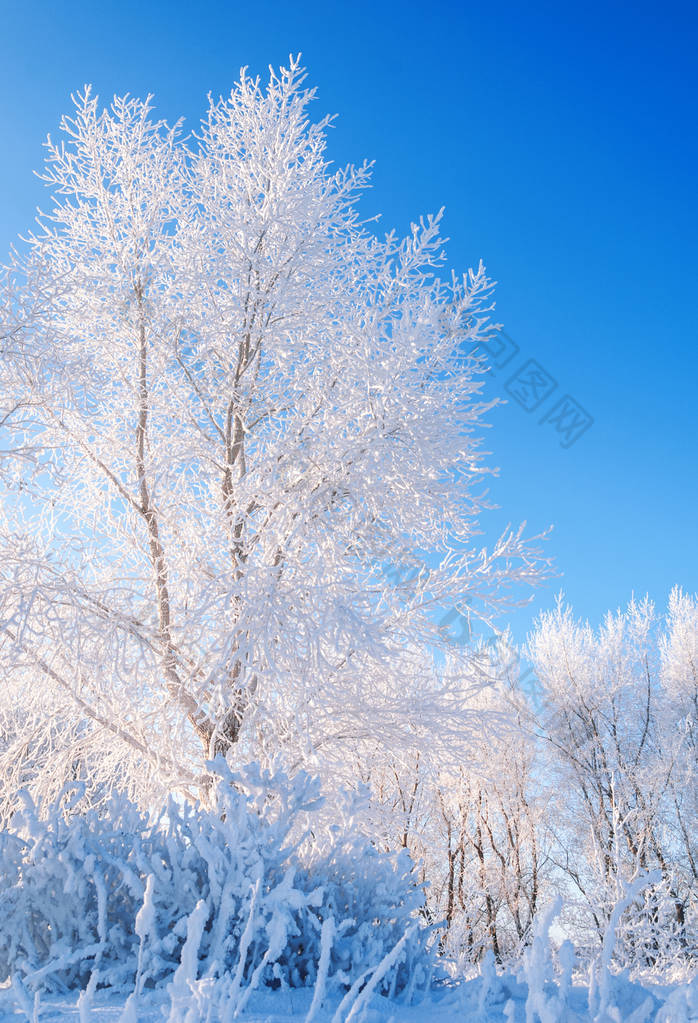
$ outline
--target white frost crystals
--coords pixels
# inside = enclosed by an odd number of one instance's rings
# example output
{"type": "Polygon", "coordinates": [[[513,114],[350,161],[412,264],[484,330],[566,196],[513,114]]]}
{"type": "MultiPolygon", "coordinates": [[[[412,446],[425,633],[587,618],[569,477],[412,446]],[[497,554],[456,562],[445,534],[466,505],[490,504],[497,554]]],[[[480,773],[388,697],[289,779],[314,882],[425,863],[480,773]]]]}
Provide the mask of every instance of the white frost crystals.
{"type": "Polygon", "coordinates": [[[445,644],[435,609],[459,607],[489,617],[518,585],[537,582],[542,562],[519,530],[508,531],[488,552],[475,547],[479,514],[486,508],[485,467],[476,429],[491,406],[480,399],[485,343],[492,334],[490,289],[483,267],[445,283],[436,276],[443,260],[438,215],[414,226],[408,238],[377,238],[360,221],[354,205],[369,179],[369,166],[332,171],[324,153],[328,120],[311,123],[303,72],[295,60],[264,87],[244,73],[228,98],[212,101],[197,137],[152,119],[151,102],[119,97],[106,110],[85,90],[58,143],[49,142],[45,176],[54,203],[4,275],[0,306],[0,671],[0,774],[5,780],[5,815],[20,786],[52,799],[67,778],[85,779],[93,801],[115,780],[139,799],[159,798],[167,788],[199,794],[207,757],[244,748],[244,760],[288,750],[312,767],[336,765],[377,733],[387,749],[421,748],[468,735],[467,670],[437,671],[432,652],[445,644]],[[418,573],[424,551],[432,568],[418,573]]]}

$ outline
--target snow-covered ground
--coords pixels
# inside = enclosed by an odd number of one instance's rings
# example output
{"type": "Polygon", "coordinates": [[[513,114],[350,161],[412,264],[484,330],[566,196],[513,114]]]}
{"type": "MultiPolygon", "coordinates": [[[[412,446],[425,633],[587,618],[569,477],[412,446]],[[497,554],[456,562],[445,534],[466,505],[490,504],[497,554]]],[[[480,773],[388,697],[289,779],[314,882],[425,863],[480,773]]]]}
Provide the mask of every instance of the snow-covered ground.
{"type": "MultiPolygon", "coordinates": [[[[366,1006],[357,1001],[342,1005],[339,996],[330,997],[310,1017],[313,990],[257,991],[240,1017],[242,1023],[304,1023],[311,1018],[314,1023],[486,1023],[662,1023],[687,1023],[698,1020],[698,978],[686,984],[640,986],[622,975],[611,977],[607,990],[592,989],[591,999],[588,988],[573,984],[566,993],[556,984],[528,987],[523,977],[491,974],[437,988],[427,997],[410,1006],[375,995],[366,1006]]],[[[191,1004],[173,1004],[168,991],[147,993],[124,1012],[124,1001],[99,991],[91,1002],[77,995],[55,996],[29,1004],[7,987],[0,992],[0,1022],[5,1023],[18,1020],[39,1020],[43,1023],[163,1023],[220,1023],[224,1023],[216,1013],[208,1015],[205,999],[192,997],[191,1004]]]]}

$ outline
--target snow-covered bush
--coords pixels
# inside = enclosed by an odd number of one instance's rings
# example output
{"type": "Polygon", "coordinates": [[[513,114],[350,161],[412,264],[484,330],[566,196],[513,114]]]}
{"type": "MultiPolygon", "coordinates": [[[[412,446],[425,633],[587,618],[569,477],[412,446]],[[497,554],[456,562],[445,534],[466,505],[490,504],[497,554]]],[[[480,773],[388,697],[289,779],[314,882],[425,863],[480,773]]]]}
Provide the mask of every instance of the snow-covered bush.
{"type": "Polygon", "coordinates": [[[412,876],[409,857],[380,854],[367,839],[352,835],[350,817],[335,831],[331,849],[306,840],[321,800],[318,783],[305,774],[292,779],[278,770],[274,775],[254,767],[234,776],[220,758],[215,765],[216,793],[211,810],[171,802],[151,820],[124,797],[114,797],[109,807],[75,813],[80,787],[74,787],[40,816],[30,800],[0,838],[0,889],[4,897],[0,925],[0,981],[15,976],[28,990],[75,990],[88,984],[139,991],[171,982],[173,992],[201,978],[224,982],[228,1001],[257,986],[338,986],[348,989],[386,963],[376,990],[394,994],[428,980],[430,969],[429,932],[417,924],[424,893],[412,876]]]}
{"type": "Polygon", "coordinates": [[[133,921],[141,904],[144,889],[141,878],[144,863],[155,857],[146,819],[128,801],[113,798],[105,813],[70,814],[72,808],[82,795],[82,784],[67,787],[42,821],[27,796],[24,811],[16,815],[10,828],[0,834],[0,889],[3,893],[3,912],[0,921],[0,980],[14,974],[48,989],[74,988],[86,980],[95,966],[109,984],[128,977],[134,942],[133,921]]]}
{"type": "MultiPolygon", "coordinates": [[[[337,920],[331,952],[331,972],[338,976],[355,977],[370,969],[392,948],[396,947],[409,927],[421,916],[425,905],[424,886],[417,881],[409,851],[403,848],[390,855],[380,851],[362,834],[362,823],[366,810],[362,800],[347,799],[344,806],[343,826],[333,828],[330,842],[324,842],[325,851],[312,857],[309,878],[322,879],[325,894],[322,906],[323,917],[337,920]]],[[[429,930],[424,928],[419,931],[421,938],[415,938],[406,944],[389,980],[382,985],[381,990],[400,991],[407,987],[424,987],[434,964],[423,954],[429,930]]]]}

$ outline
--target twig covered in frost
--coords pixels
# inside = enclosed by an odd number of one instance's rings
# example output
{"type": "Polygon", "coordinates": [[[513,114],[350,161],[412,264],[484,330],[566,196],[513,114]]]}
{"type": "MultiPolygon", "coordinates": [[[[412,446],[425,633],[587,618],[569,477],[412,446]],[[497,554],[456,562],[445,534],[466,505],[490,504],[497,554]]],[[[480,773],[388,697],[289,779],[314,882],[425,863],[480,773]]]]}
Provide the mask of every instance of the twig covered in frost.
{"type": "Polygon", "coordinates": [[[261,885],[261,876],[258,876],[255,882],[251,887],[251,895],[248,915],[244,930],[241,936],[239,945],[237,963],[229,998],[232,1011],[236,1009],[247,960],[248,952],[255,933],[256,917],[256,907],[261,885]]]}
{"type": "Polygon", "coordinates": [[[143,980],[143,962],[145,943],[148,936],[156,933],[156,909],[154,903],[154,877],[151,873],[147,878],[142,907],[136,916],[134,929],[139,941],[138,960],[134,993],[137,997],[141,992],[143,980]]]}
{"type": "Polygon", "coordinates": [[[306,1016],[305,1023],[311,1023],[316,1013],[322,1006],[326,993],[326,985],[332,947],[336,929],[334,916],[330,916],[322,922],[321,933],[321,944],[317,975],[312,1002],[306,1016]]]}
{"type": "Polygon", "coordinates": [[[209,915],[209,908],[205,900],[199,900],[194,910],[187,920],[187,935],[182,950],[180,964],[175,973],[169,988],[171,1008],[167,1023],[175,1023],[186,1016],[191,997],[194,992],[198,974],[199,964],[198,953],[205,925],[209,915]]]}
{"type": "Polygon", "coordinates": [[[85,989],[80,994],[77,1005],[80,1023],[90,1023],[94,998],[94,994],[98,983],[99,971],[95,968],[92,973],[85,989]]]}
{"type": "Polygon", "coordinates": [[[624,913],[649,885],[658,883],[661,879],[661,874],[658,870],[639,875],[626,885],[623,897],[616,902],[605,930],[600,961],[592,966],[593,975],[590,979],[588,1004],[590,1013],[595,1023],[607,1023],[613,1010],[611,1003],[611,966],[617,935],[618,926],[624,913]]]}
{"type": "Polygon", "coordinates": [[[526,1016],[526,1023],[535,1023],[536,1015],[541,1023],[557,1023],[562,1009],[559,998],[554,995],[548,996],[545,992],[545,984],[553,979],[554,973],[549,933],[552,922],[559,914],[562,907],[562,901],[559,895],[543,915],[536,921],[532,945],[525,954],[524,959],[525,978],[528,984],[528,992],[525,1006],[526,1016]]]}

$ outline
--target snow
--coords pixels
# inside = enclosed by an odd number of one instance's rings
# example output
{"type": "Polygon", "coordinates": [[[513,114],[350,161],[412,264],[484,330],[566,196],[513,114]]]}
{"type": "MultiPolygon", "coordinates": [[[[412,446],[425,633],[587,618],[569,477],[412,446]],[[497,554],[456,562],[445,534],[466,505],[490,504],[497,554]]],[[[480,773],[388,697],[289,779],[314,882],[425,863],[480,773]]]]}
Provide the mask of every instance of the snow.
{"type": "MultiPolygon", "coordinates": [[[[622,974],[611,977],[609,1002],[604,1010],[589,1010],[590,991],[586,986],[550,983],[536,990],[536,1009],[531,1008],[529,989],[525,981],[510,974],[497,974],[487,966],[480,977],[436,987],[431,994],[412,1005],[374,994],[357,998],[349,1008],[338,994],[324,996],[323,1005],[318,1005],[317,990],[253,990],[241,1019],[247,1023],[347,1023],[351,1020],[373,1023],[528,1023],[529,1019],[537,1023],[688,1023],[698,1020],[698,977],[689,983],[667,986],[634,984],[622,974]]],[[[174,1016],[168,991],[148,992],[139,999],[137,1008],[99,990],[86,1008],[81,995],[50,996],[35,1005],[26,993],[7,987],[0,992],[0,1023],[38,1019],[46,1023],[125,1023],[125,1017],[141,1023],[173,1023],[174,1019],[208,1019],[210,1023],[224,1023],[223,1017],[206,1015],[209,1006],[197,1006],[191,993],[188,1006],[181,1001],[174,1016]]]]}

